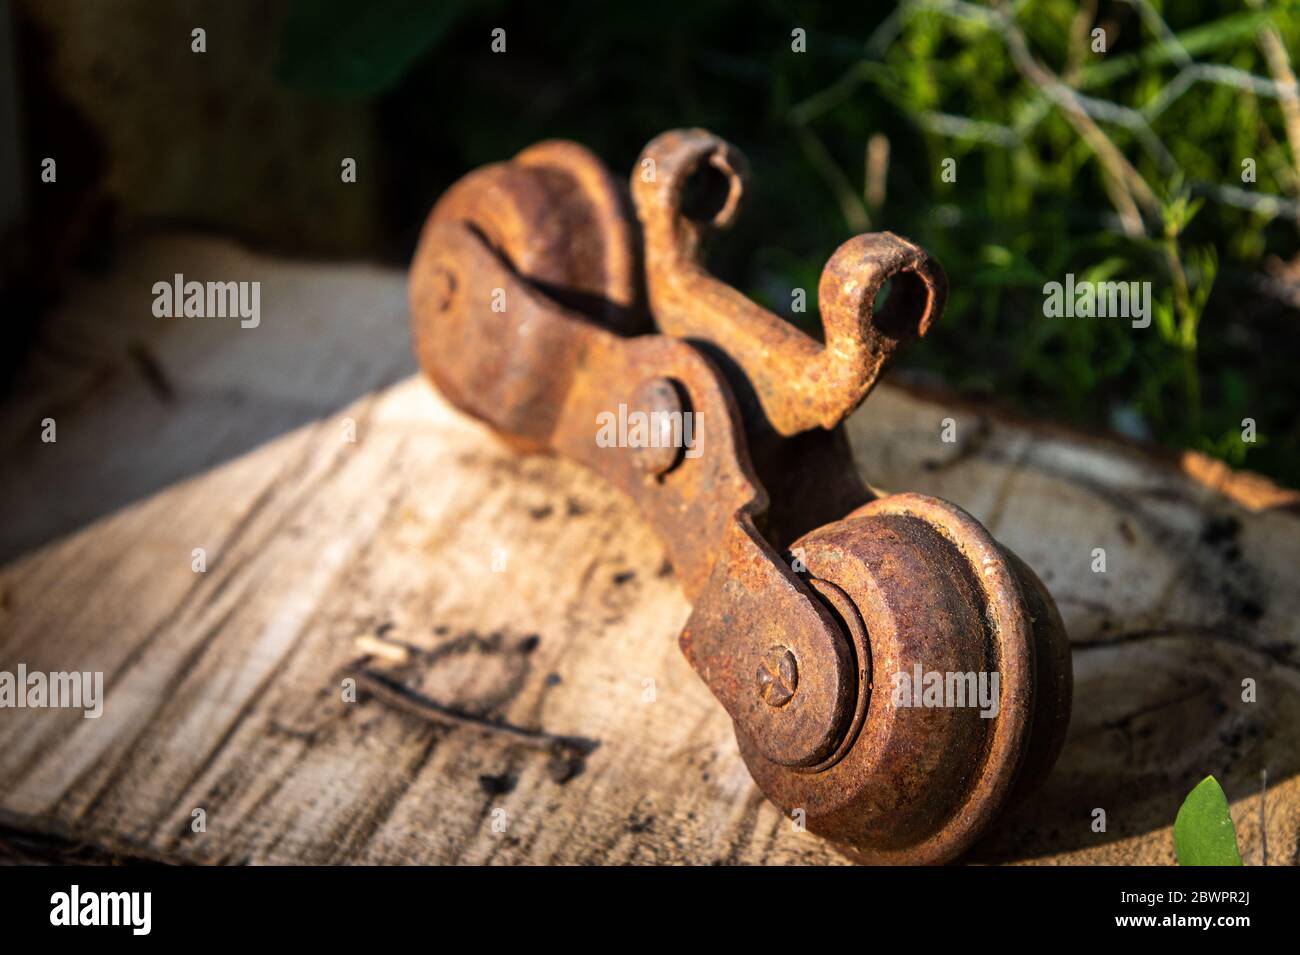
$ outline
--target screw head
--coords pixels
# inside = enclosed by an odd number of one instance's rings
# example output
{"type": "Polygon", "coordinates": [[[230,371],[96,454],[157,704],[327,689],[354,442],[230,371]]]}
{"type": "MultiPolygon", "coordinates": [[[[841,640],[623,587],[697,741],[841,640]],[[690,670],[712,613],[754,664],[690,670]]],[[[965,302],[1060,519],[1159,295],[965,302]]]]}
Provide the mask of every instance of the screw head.
{"type": "Polygon", "coordinates": [[[447,311],[454,300],[457,289],[456,275],[450,268],[441,262],[434,265],[428,277],[428,295],[434,310],[440,313],[447,311]]]}
{"type": "Polygon", "coordinates": [[[650,475],[660,475],[669,471],[676,463],[682,450],[678,446],[682,425],[682,404],[676,388],[668,378],[656,377],[641,382],[633,395],[632,408],[645,413],[649,416],[651,434],[649,446],[635,448],[635,460],[639,469],[650,475]]]}
{"type": "Polygon", "coordinates": [[[793,698],[798,685],[797,661],[792,651],[784,646],[773,646],[767,651],[757,669],[756,682],[760,697],[769,705],[775,707],[783,706],[793,698]]]}

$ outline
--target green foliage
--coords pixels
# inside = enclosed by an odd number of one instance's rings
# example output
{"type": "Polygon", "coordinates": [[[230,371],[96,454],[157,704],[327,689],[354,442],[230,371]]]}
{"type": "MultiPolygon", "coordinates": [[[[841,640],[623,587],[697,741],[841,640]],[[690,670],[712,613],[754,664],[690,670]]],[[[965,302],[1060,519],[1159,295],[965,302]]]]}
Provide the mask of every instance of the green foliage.
{"type": "Polygon", "coordinates": [[[1175,849],[1179,865],[1187,866],[1241,866],[1242,862],[1236,840],[1236,836],[1226,797],[1220,785],[1213,776],[1208,776],[1191,791],[1180,808],[1174,826],[1175,849]]]}
{"type": "MultiPolygon", "coordinates": [[[[1300,441],[1293,421],[1298,391],[1287,368],[1295,347],[1294,315],[1277,303],[1260,303],[1243,315],[1252,277],[1268,256],[1291,258],[1297,251],[1296,221],[1272,218],[1193,194],[1189,180],[1295,199],[1300,189],[1277,101],[1232,87],[1200,82],[1149,115],[1150,135],[1117,121],[1095,121],[1155,195],[1142,235],[1124,233],[1105,162],[1045,90],[1016,66],[1004,24],[968,5],[955,17],[934,2],[908,17],[874,69],[856,71],[856,92],[796,113],[798,120],[829,129],[853,97],[884,96],[922,132],[921,166],[931,174],[905,184],[926,199],[909,203],[893,181],[888,226],[915,236],[933,250],[953,279],[954,292],[941,335],[913,358],[969,391],[987,391],[1031,409],[1095,427],[1126,419],[1168,444],[1196,449],[1294,481],[1300,480],[1300,441]],[[1145,331],[1113,319],[1041,319],[1042,286],[1067,274],[1078,280],[1152,282],[1153,322],[1145,331]],[[1255,158],[1259,181],[1247,186],[1239,181],[1242,157],[1255,158]],[[957,182],[943,183],[936,174],[945,156],[957,159],[957,182]],[[1242,418],[1255,418],[1260,432],[1252,444],[1242,440],[1242,418]],[[952,210],[941,218],[921,207],[927,198],[952,210]]],[[[1173,36],[1160,36],[1136,15],[1139,5],[1100,3],[1096,20],[1078,20],[1079,6],[1056,0],[1015,3],[1013,21],[1039,64],[1097,101],[1135,113],[1172,88],[1184,55],[1269,79],[1269,66],[1255,44],[1261,29],[1275,23],[1292,51],[1300,37],[1295,18],[1213,2],[1163,5],[1173,36]],[[1110,46],[1105,54],[1091,50],[1090,30],[1103,24],[1110,46]]]]}

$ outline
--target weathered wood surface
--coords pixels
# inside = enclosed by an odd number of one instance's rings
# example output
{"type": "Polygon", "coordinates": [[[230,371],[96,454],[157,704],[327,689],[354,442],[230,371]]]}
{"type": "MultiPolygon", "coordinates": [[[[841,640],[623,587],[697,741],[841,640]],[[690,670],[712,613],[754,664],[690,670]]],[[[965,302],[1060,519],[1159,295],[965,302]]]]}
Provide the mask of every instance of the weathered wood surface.
{"type": "MultiPolygon", "coordinates": [[[[831,845],[794,829],[754,788],[737,754],[728,719],[682,658],[674,640],[689,611],[653,534],[629,503],[591,474],[563,460],[517,457],[415,377],[405,330],[404,276],[386,269],[289,263],[249,254],[212,239],[143,238],[110,277],[82,280],[49,326],[20,393],[0,413],[5,515],[0,551],[0,669],[104,670],[108,700],[98,721],[67,710],[0,710],[0,825],[9,831],[73,839],[107,852],[194,862],[365,863],[841,862],[831,845]],[[599,741],[581,773],[561,784],[548,773],[548,755],[480,730],[432,726],[365,695],[343,703],[341,682],[359,670],[358,637],[379,633],[412,649],[411,663],[389,672],[442,704],[530,728],[599,741]],[[153,319],[150,286],[173,275],[262,281],[262,325],[245,331],[229,320],[153,319]],[[57,444],[40,443],[41,418],[57,419],[57,444]],[[190,569],[195,547],[208,552],[206,573],[190,569]],[[194,809],[205,810],[207,832],[191,831],[194,809]]],[[[1184,793],[1211,772],[1227,789],[1247,862],[1261,860],[1261,769],[1269,772],[1263,817],[1270,863],[1295,864],[1300,843],[1300,680],[1297,627],[1300,518],[1283,506],[1248,509],[1170,464],[1125,448],[883,387],[851,423],[863,471],[878,487],[939,493],[969,509],[1040,572],[1060,603],[1075,648],[1076,702],[1068,744],[1043,794],[1002,821],[973,859],[1000,862],[1172,863],[1171,824],[1184,793]],[[958,443],[939,441],[942,418],[956,419],[958,443]],[[1258,703],[1241,701],[1242,679],[1258,681],[1258,703]],[[1095,547],[1106,549],[1107,573],[1091,571],[1095,547]],[[1106,810],[1107,832],[1092,831],[1093,809],[1106,810]]]]}

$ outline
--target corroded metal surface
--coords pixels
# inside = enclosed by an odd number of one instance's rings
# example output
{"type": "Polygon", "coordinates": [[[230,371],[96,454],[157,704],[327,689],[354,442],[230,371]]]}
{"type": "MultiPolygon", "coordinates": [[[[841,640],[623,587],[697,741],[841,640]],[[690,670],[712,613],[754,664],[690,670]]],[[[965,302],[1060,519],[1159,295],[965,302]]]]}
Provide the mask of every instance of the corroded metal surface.
{"type": "Polygon", "coordinates": [[[825,342],[818,342],[708,274],[702,262],[709,235],[732,224],[745,194],[747,163],[731,145],[704,130],[671,131],[654,139],[643,152],[637,169],[654,171],[653,181],[644,172],[632,176],[632,191],[645,237],[647,289],[657,325],[666,335],[708,343],[738,366],[768,421],[780,435],[789,436],[817,427],[832,429],[865,399],[887,360],[904,340],[925,334],[946,303],[947,281],[939,265],[920,247],[888,232],[856,236],[838,247],[823,270],[818,293],[825,342]],[[881,314],[875,314],[876,299],[888,281],[892,287],[881,314]],[[694,195],[688,195],[689,183],[705,181],[694,195]]]}
{"type": "Polygon", "coordinates": [[[1058,750],[1065,720],[1054,720],[1046,732],[1030,733],[1036,713],[1054,717],[1069,693],[1069,667],[1038,665],[1037,641],[1060,623],[1045,615],[1037,621],[1017,562],[968,514],[948,502],[920,495],[897,494],[871,502],[840,521],[810,533],[794,545],[813,578],[833,583],[852,599],[870,637],[869,684],[879,699],[844,759],[816,774],[792,775],[771,764],[741,737],[742,752],[759,785],[780,805],[805,809],[809,828],[851,845],[861,859],[872,862],[939,862],[953,857],[969,846],[999,807],[1005,804],[1026,762],[1039,765],[1058,750]],[[1000,674],[999,713],[985,719],[975,707],[890,706],[893,674],[912,675],[918,666],[923,672],[1000,674]]]}
{"type": "Polygon", "coordinates": [[[422,367],[450,400],[522,449],[561,453],[594,468],[632,498],[658,530],[693,610],[680,638],[683,652],[733,720],[740,749],[757,783],[774,803],[867,862],[947,862],[969,847],[1008,801],[1023,795],[1050,770],[1063,738],[1070,707],[1070,661],[1060,617],[1040,581],[966,513],[943,501],[906,493],[873,500],[854,468],[839,422],[864,399],[899,343],[926,332],[942,310],[947,288],[942,271],[924,250],[888,232],[851,238],[830,258],[819,289],[826,342],[815,341],[707,274],[702,263],[707,234],[734,221],[748,171],[737,149],[701,129],[666,133],[647,146],[631,183],[641,231],[633,225],[627,200],[595,157],[575,144],[548,142],[463,178],[432,212],[410,272],[414,342],[422,367]],[[997,707],[898,705],[890,684],[912,671],[997,676],[997,707]],[[651,421],[649,445],[600,438],[600,429],[642,412],[651,421]],[[663,334],[627,337],[645,329],[651,316],[663,334]],[[882,312],[874,307],[887,282],[891,291],[882,312]]]}

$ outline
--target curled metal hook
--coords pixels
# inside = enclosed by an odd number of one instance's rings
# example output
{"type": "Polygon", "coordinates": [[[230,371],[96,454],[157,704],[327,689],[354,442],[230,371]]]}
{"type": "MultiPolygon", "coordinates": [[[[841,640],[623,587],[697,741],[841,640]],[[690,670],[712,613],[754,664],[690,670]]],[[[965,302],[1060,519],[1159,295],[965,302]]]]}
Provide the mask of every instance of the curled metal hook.
{"type": "Polygon", "coordinates": [[[748,165],[735,147],[705,130],[666,132],[647,145],[632,180],[632,193],[644,234],[647,288],[651,310],[662,333],[708,344],[739,370],[770,425],[780,435],[789,436],[814,428],[832,429],[867,397],[888,359],[903,341],[924,335],[944,309],[948,283],[941,268],[924,249],[889,232],[860,235],[846,241],[832,254],[822,273],[817,293],[825,338],[821,343],[710,275],[703,264],[708,239],[715,231],[729,227],[738,216],[748,182],[748,165]],[[876,300],[888,282],[891,287],[884,309],[876,313],[876,300]]]}

